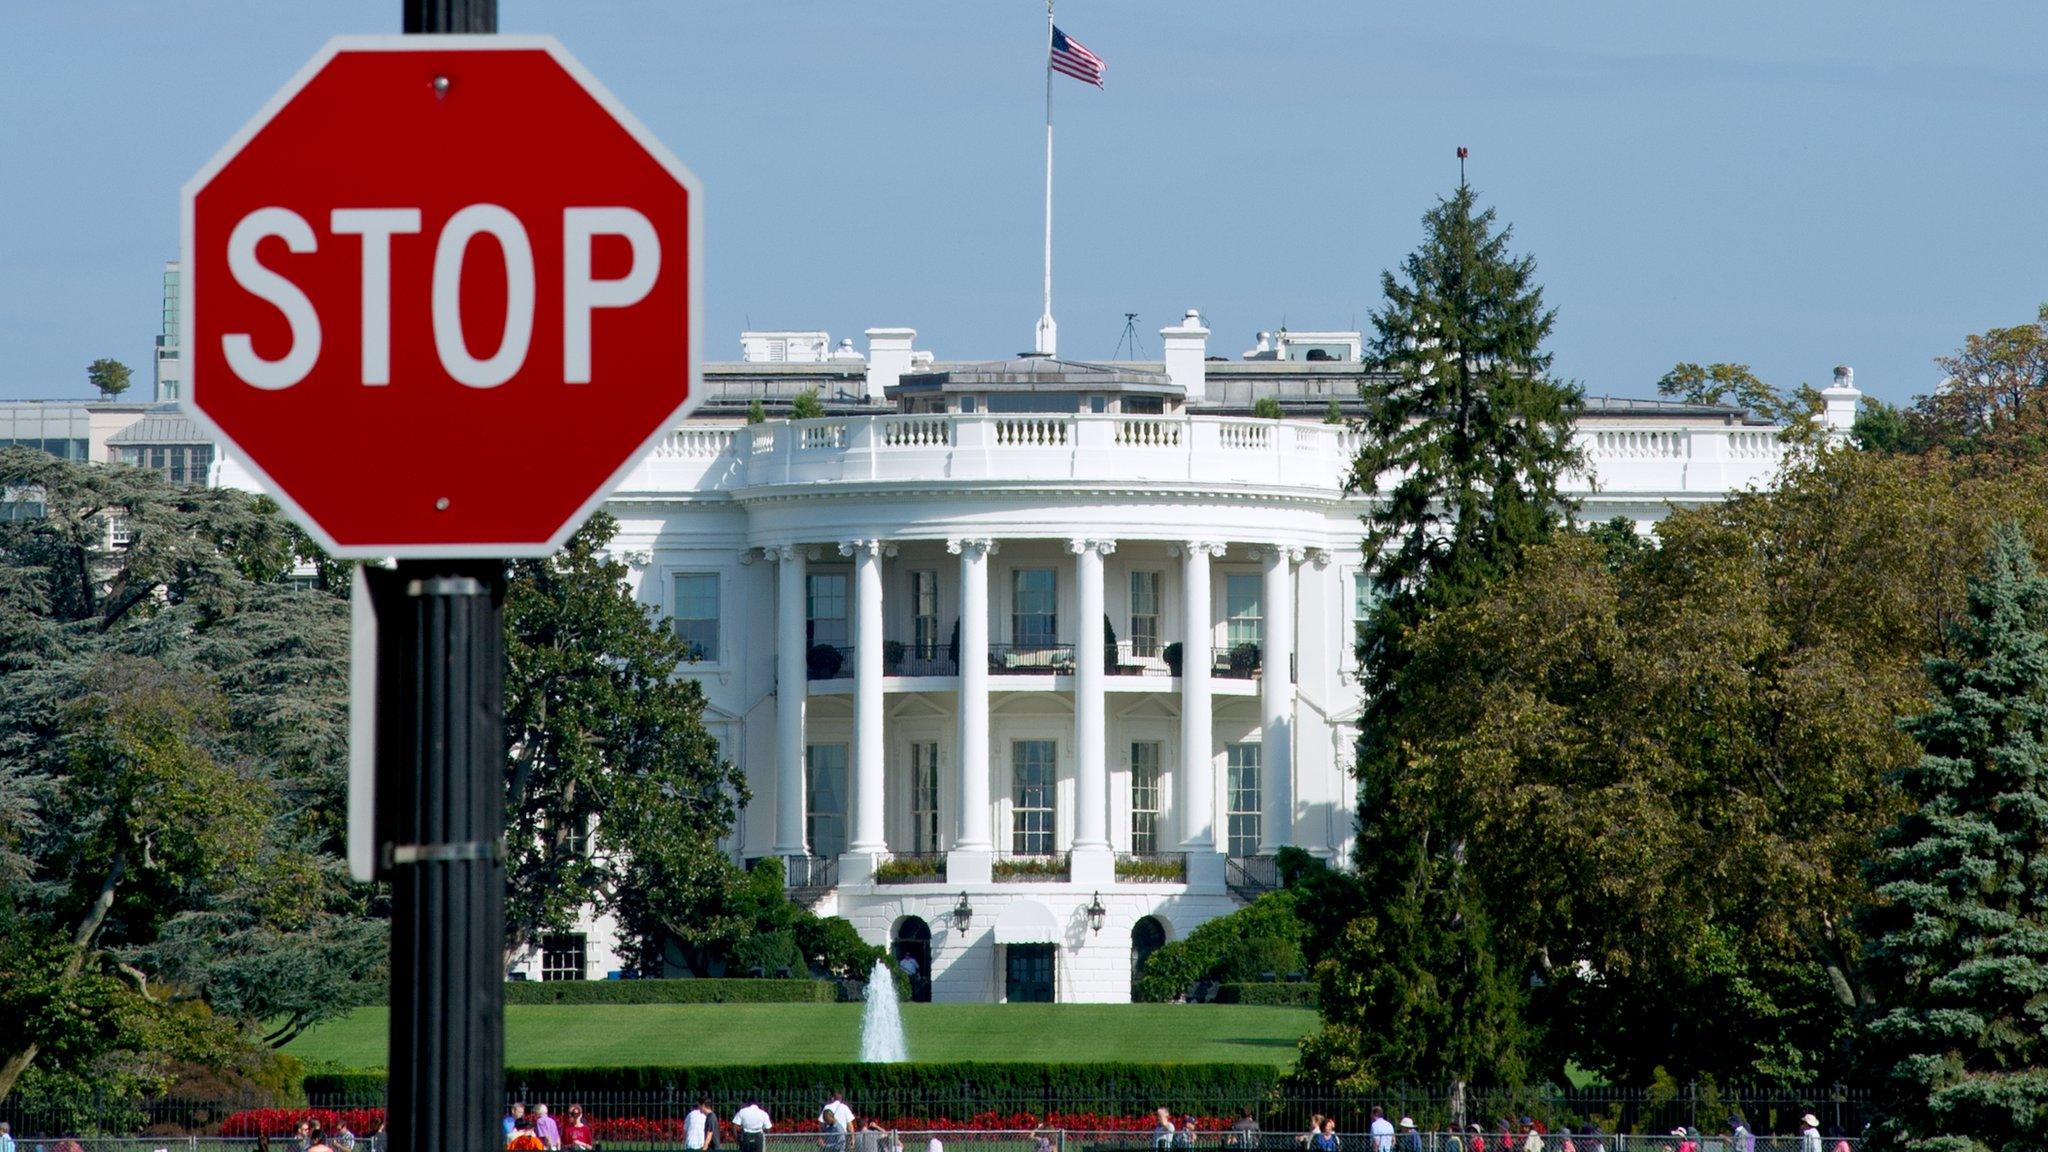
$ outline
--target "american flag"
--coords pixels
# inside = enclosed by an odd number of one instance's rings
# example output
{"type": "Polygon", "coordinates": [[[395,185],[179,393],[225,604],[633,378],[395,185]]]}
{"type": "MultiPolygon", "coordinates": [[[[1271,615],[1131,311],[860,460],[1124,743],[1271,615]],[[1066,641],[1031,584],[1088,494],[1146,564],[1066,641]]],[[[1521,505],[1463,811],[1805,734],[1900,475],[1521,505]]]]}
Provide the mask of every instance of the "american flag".
{"type": "Polygon", "coordinates": [[[1104,88],[1103,78],[1106,68],[1104,60],[1054,26],[1052,33],[1050,67],[1054,70],[1100,88],[1104,88]]]}

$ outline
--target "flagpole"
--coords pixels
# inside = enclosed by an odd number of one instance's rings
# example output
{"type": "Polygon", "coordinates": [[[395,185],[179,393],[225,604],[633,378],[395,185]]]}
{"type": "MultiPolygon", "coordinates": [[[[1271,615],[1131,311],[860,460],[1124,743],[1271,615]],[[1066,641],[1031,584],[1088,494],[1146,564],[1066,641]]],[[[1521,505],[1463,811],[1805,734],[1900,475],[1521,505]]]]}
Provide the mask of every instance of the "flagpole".
{"type": "Polygon", "coordinates": [[[1053,0],[1047,0],[1046,83],[1046,170],[1044,241],[1043,311],[1036,330],[1034,347],[1036,352],[1051,356],[1057,353],[1056,325],[1051,314],[1052,272],[1052,169],[1053,147],[1052,104],[1052,59],[1054,28],[1053,0]]]}

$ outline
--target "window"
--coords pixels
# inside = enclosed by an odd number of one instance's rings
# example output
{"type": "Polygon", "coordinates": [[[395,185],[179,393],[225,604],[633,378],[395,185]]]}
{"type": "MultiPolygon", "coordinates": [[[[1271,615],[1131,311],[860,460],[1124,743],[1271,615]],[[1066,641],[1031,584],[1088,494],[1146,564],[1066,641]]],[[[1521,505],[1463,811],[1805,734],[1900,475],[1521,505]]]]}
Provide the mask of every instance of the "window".
{"type": "Polygon", "coordinates": [[[939,655],[942,642],[939,631],[938,575],[935,570],[914,570],[910,573],[913,616],[913,658],[920,660],[933,660],[939,655]]]}
{"type": "Polygon", "coordinates": [[[1364,628],[1370,617],[1376,599],[1371,576],[1364,570],[1352,574],[1352,603],[1353,645],[1354,655],[1358,643],[1364,635],[1364,628]]]}
{"type": "Polygon", "coordinates": [[[1227,817],[1228,855],[1235,857],[1255,856],[1259,850],[1262,828],[1261,748],[1260,744],[1231,744],[1227,750],[1227,817]]]}
{"type": "Polygon", "coordinates": [[[1161,574],[1156,571],[1133,571],[1130,575],[1130,619],[1129,623],[1131,654],[1134,658],[1157,658],[1160,652],[1161,574]]]}
{"type": "Polygon", "coordinates": [[[912,852],[919,854],[932,854],[940,851],[939,830],[939,787],[938,744],[934,742],[918,742],[911,745],[911,766],[912,852]]]}
{"type": "Polygon", "coordinates": [[[1132,976],[1134,985],[1148,959],[1166,943],[1166,933],[1163,924],[1155,917],[1147,916],[1139,919],[1132,929],[1132,976]]]}
{"type": "Polygon", "coordinates": [[[1053,569],[1018,569],[1013,574],[1012,643],[1021,649],[1053,647],[1057,642],[1056,606],[1057,600],[1056,574],[1053,569]]]}
{"type": "Polygon", "coordinates": [[[963,413],[975,413],[977,409],[977,398],[973,395],[960,395],[959,400],[959,411],[963,413]]]}
{"type": "Polygon", "coordinates": [[[579,933],[551,934],[543,937],[541,977],[543,981],[581,980],[586,979],[586,937],[579,933]]]}
{"type": "Polygon", "coordinates": [[[842,744],[810,745],[807,749],[807,836],[812,856],[835,857],[846,851],[847,748],[842,744]]]}
{"type": "Polygon", "coordinates": [[[1013,944],[1005,946],[1006,966],[1005,999],[1011,1003],[1041,1002],[1050,1004],[1054,999],[1053,977],[1054,946],[1049,944],[1013,944]]]}
{"type": "Polygon", "coordinates": [[[717,573],[689,572],[675,574],[673,622],[677,636],[691,647],[691,659],[715,663],[719,658],[720,625],[719,578],[717,573]]]}
{"type": "Polygon", "coordinates": [[[1050,855],[1055,849],[1055,742],[1050,740],[1020,740],[1013,743],[1013,834],[1012,853],[1018,855],[1050,855]]]}
{"type": "Polygon", "coordinates": [[[1089,411],[1094,414],[1103,414],[1107,412],[1108,403],[1106,396],[1098,395],[1091,395],[1088,399],[1089,411]]]}
{"type": "Polygon", "coordinates": [[[1122,413],[1130,415],[1163,415],[1163,400],[1158,397],[1125,396],[1121,403],[1122,413]]]}
{"type": "Polygon", "coordinates": [[[850,634],[848,624],[848,576],[843,571],[808,574],[807,581],[808,638],[811,645],[825,645],[842,648],[847,646],[850,634]]]}
{"type": "Polygon", "coordinates": [[[1131,793],[1131,853],[1144,856],[1158,852],[1158,818],[1160,803],[1160,771],[1161,745],[1157,742],[1135,742],[1130,745],[1131,793]]]}
{"type": "Polygon", "coordinates": [[[1225,575],[1226,649],[1233,649],[1245,643],[1256,645],[1261,643],[1262,601],[1262,577],[1255,573],[1233,573],[1225,575]]]}

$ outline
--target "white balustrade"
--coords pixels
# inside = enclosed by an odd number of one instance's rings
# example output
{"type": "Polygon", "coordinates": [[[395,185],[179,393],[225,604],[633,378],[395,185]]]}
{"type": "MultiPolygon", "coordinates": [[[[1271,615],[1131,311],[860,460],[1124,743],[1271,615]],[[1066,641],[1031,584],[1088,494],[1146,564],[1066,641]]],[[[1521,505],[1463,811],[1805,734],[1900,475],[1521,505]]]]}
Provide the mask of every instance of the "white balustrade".
{"type": "Polygon", "coordinates": [[[1132,416],[1122,416],[1117,419],[1114,441],[1118,446],[1141,447],[1177,447],[1181,445],[1183,420],[1176,418],[1132,416]]]}
{"type": "MultiPolygon", "coordinates": [[[[1044,479],[1123,484],[1163,481],[1277,486],[1336,499],[1342,493],[1366,434],[1336,425],[1186,415],[923,413],[678,428],[665,436],[621,490],[637,493],[737,490],[758,486],[838,483],[855,480],[871,483],[1044,479]]],[[[1654,501],[1689,493],[1717,493],[1770,483],[1786,450],[1775,428],[1674,423],[1631,428],[1625,422],[1587,421],[1575,438],[1587,457],[1587,476],[1574,477],[1567,486],[1582,491],[1592,479],[1607,498],[1636,493],[1654,501]]]]}
{"type": "Polygon", "coordinates": [[[685,428],[673,430],[657,444],[653,454],[656,459],[699,458],[715,457],[724,453],[733,443],[738,431],[732,428],[685,428]]]}
{"type": "Polygon", "coordinates": [[[845,421],[807,421],[794,425],[799,431],[801,449],[808,451],[845,448],[847,425],[845,421]]]}
{"type": "Polygon", "coordinates": [[[1032,416],[1006,417],[995,420],[995,442],[1001,446],[1036,447],[1067,445],[1071,439],[1072,418],[1059,416],[1032,416]]]}
{"type": "Polygon", "coordinates": [[[953,423],[944,415],[915,415],[877,418],[881,445],[888,447],[917,447],[948,446],[953,443],[952,431],[953,423]]]}

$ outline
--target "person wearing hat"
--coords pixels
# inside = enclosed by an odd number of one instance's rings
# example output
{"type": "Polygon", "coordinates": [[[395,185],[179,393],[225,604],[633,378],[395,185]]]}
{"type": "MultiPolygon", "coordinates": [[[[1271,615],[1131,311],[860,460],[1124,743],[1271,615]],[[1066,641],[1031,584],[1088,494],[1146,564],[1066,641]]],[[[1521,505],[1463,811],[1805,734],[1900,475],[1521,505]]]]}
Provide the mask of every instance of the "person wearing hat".
{"type": "Polygon", "coordinates": [[[1810,1112],[1801,1117],[1800,1152],[1821,1152],[1822,1140],[1817,1117],[1810,1112]]]}
{"type": "Polygon", "coordinates": [[[1731,1114],[1727,1119],[1731,1136],[1732,1152],[1756,1152],[1756,1137],[1739,1115],[1731,1114]]]}
{"type": "Polygon", "coordinates": [[[1397,1146],[1401,1152],[1422,1152],[1421,1138],[1415,1122],[1411,1117],[1403,1116],[1398,1123],[1399,1132],[1397,1146]]]}
{"type": "Polygon", "coordinates": [[[1672,1135],[1676,1140],[1676,1152],[1698,1152],[1697,1143],[1688,1139],[1687,1128],[1679,1127],[1673,1130],[1672,1135]]]}

